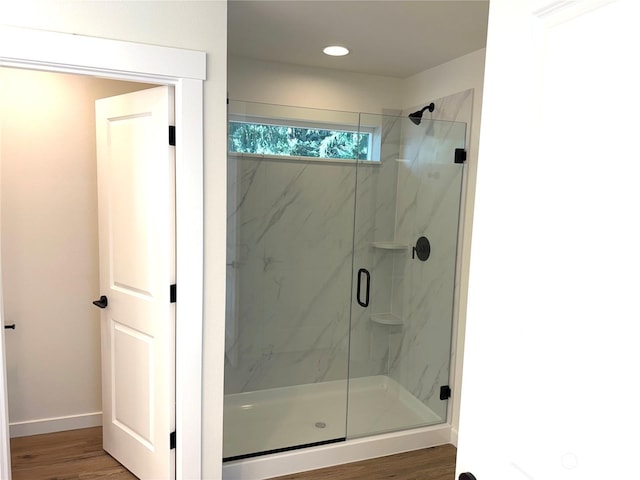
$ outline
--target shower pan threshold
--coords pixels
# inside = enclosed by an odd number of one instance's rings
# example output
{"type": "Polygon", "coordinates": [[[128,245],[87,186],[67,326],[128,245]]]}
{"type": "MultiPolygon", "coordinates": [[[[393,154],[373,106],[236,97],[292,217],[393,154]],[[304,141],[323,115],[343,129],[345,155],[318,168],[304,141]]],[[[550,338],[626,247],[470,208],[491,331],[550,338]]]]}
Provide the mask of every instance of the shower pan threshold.
{"type": "MultiPolygon", "coordinates": [[[[346,394],[347,380],[342,380],[226,395],[224,417],[224,458],[243,456],[253,453],[275,453],[261,457],[225,462],[223,469],[225,479],[244,478],[243,466],[256,465],[255,460],[267,460],[306,451],[312,452],[321,449],[367,443],[371,439],[401,437],[413,431],[413,427],[440,424],[433,431],[438,433],[433,441],[433,445],[447,443],[449,439],[449,425],[443,425],[444,420],[416,398],[397,382],[388,376],[381,375],[351,379],[349,387],[349,411],[347,416],[346,394]],[[308,446],[317,445],[300,450],[289,451],[297,445],[308,446]],[[394,434],[377,435],[391,430],[394,434]],[[345,432],[351,440],[339,442],[345,439],[345,432]],[[321,444],[338,441],[329,445],[321,444]]],[[[375,448],[367,447],[364,459],[412,449],[409,443],[404,442],[401,447],[388,446],[389,451],[384,450],[375,455],[375,448]]],[[[257,472],[252,472],[250,478],[269,478],[270,473],[263,477],[257,472]]],[[[420,440],[415,448],[425,448],[424,440],[420,440]]],[[[330,461],[337,460],[341,457],[332,454],[330,461]]],[[[293,468],[290,463],[285,469],[293,468]]],[[[347,456],[345,461],[352,461],[347,456]]],[[[327,465],[344,462],[338,461],[327,465]]]]}

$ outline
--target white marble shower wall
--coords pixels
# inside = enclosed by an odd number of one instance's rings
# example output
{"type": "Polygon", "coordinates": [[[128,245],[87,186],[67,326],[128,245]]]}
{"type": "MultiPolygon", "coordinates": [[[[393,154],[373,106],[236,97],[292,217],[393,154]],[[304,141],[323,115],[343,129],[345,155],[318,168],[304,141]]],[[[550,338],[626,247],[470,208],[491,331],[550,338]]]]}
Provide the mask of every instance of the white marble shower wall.
{"type": "Polygon", "coordinates": [[[394,254],[372,248],[374,242],[389,242],[395,239],[395,222],[397,187],[398,161],[401,145],[401,128],[403,121],[399,111],[386,111],[383,115],[361,114],[361,122],[366,125],[377,124],[380,128],[380,163],[376,165],[368,165],[361,162],[358,169],[354,253],[354,276],[360,268],[366,268],[371,273],[371,302],[368,308],[363,308],[354,300],[352,307],[352,318],[350,360],[350,374],[352,378],[384,374],[388,374],[389,356],[388,328],[371,322],[371,312],[387,312],[391,310],[393,285],[392,280],[394,254]]]}
{"type": "Polygon", "coordinates": [[[226,394],[346,378],[350,304],[355,173],[355,164],[254,158],[230,157],[228,161],[236,163],[238,188],[235,211],[230,212],[229,224],[236,226],[236,296],[235,341],[227,350],[228,357],[238,359],[235,363],[226,360],[225,389],[226,394]]]}
{"type": "Polygon", "coordinates": [[[451,355],[451,332],[452,328],[460,200],[463,170],[461,165],[454,163],[454,150],[465,146],[466,128],[471,118],[472,91],[466,91],[456,95],[435,100],[436,110],[431,116],[425,111],[425,119],[418,127],[408,122],[403,123],[402,159],[399,163],[395,227],[397,238],[414,246],[419,236],[427,236],[431,245],[431,255],[425,263],[413,258],[409,255],[394,257],[393,304],[402,304],[403,329],[389,335],[389,374],[442,418],[446,418],[447,402],[439,400],[440,386],[448,384],[451,355]],[[434,119],[448,122],[429,122],[430,116],[434,119]]]}

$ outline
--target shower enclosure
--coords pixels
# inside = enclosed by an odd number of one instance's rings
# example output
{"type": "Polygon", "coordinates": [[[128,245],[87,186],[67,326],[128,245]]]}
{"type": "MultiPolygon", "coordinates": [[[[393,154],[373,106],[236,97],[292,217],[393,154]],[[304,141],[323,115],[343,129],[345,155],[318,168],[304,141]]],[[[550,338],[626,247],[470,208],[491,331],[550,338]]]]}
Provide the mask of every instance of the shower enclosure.
{"type": "Polygon", "coordinates": [[[446,422],[447,416],[455,271],[466,124],[432,120],[428,111],[418,126],[405,115],[383,115],[321,110],[231,101],[229,111],[227,286],[224,431],[223,457],[227,461],[446,422]]]}

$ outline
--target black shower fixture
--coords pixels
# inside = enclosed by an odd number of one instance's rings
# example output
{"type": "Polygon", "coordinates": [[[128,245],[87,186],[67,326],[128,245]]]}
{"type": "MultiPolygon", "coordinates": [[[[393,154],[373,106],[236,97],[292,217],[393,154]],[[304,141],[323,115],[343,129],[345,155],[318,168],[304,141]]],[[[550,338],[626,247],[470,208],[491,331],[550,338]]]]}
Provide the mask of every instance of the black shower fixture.
{"type": "Polygon", "coordinates": [[[420,125],[422,118],[423,114],[425,110],[429,110],[429,112],[433,112],[435,108],[435,104],[433,102],[431,103],[420,110],[410,114],[408,117],[415,125],[420,125]]]}

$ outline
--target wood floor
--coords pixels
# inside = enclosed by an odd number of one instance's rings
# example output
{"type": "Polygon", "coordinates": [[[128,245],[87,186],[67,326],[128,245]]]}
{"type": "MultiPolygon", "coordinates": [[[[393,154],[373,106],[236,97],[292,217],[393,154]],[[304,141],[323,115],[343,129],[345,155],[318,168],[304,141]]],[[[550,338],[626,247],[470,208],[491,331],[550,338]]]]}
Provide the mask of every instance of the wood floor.
{"type": "MultiPolygon", "coordinates": [[[[137,478],[102,450],[102,427],[93,428],[11,439],[11,455],[13,480],[81,480],[97,479],[120,480],[133,480],[137,478]]],[[[280,477],[276,480],[453,480],[455,472],[456,449],[452,444],[410,452],[280,477]]]]}
{"type": "Polygon", "coordinates": [[[453,480],[455,475],[456,448],[450,444],[436,447],[398,454],[364,461],[279,477],[276,480],[381,480],[385,479],[402,480],[453,480]]]}
{"type": "Polygon", "coordinates": [[[11,451],[12,473],[13,480],[79,480],[98,479],[121,480],[134,480],[138,479],[110,456],[102,450],[102,431],[101,427],[92,428],[25,437],[19,437],[11,439],[11,451]]]}

